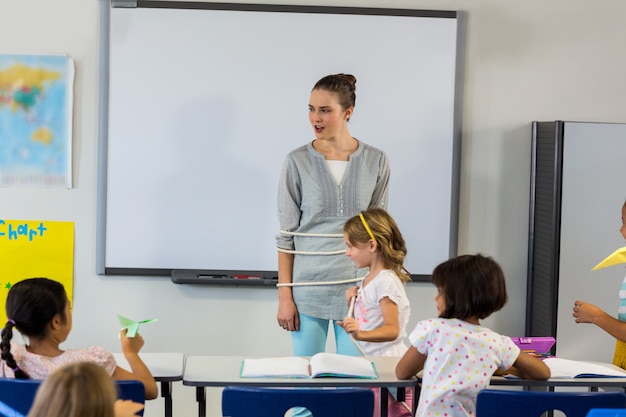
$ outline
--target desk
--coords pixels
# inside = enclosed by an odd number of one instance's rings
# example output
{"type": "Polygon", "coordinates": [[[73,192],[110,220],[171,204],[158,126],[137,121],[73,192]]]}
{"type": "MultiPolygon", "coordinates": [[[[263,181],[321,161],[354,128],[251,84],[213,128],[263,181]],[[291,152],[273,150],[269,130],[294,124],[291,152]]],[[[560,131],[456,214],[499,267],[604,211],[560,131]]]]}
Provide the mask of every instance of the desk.
{"type": "Polygon", "coordinates": [[[585,387],[592,391],[597,391],[601,387],[618,387],[626,390],[626,378],[615,377],[593,378],[556,378],[543,381],[522,379],[518,378],[507,378],[499,376],[493,376],[490,381],[490,385],[499,386],[538,387],[553,391],[555,387],[585,387]]]}
{"type": "MultiPolygon", "coordinates": [[[[375,365],[378,375],[377,380],[354,378],[318,378],[304,379],[282,378],[243,378],[239,376],[243,359],[251,358],[244,356],[188,356],[186,361],[183,379],[183,385],[196,386],[196,398],[198,402],[199,417],[206,417],[206,387],[244,386],[269,387],[381,387],[380,399],[381,417],[387,417],[387,392],[388,387],[411,388],[416,390],[418,382],[416,378],[409,380],[398,380],[395,375],[395,367],[399,358],[393,357],[373,357],[369,358],[375,365]]],[[[414,397],[417,402],[416,391],[414,397]]]]}
{"type": "Polygon", "coordinates": [[[511,386],[521,386],[527,388],[533,387],[544,388],[548,390],[553,391],[555,387],[587,387],[591,391],[597,391],[601,387],[618,387],[626,390],[626,372],[622,369],[612,364],[608,363],[593,361],[580,361],[583,363],[587,363],[595,365],[600,365],[624,374],[624,377],[572,378],[552,378],[546,381],[528,380],[517,378],[507,378],[500,376],[492,376],[490,385],[511,386]]]}
{"type": "MultiPolygon", "coordinates": [[[[172,417],[172,382],[182,380],[185,363],[185,357],[183,353],[140,353],[140,356],[152,374],[156,381],[161,383],[161,395],[164,399],[165,403],[165,417],[172,417]]],[[[127,370],[131,368],[122,353],[114,353],[115,360],[119,366],[127,370]]]]}

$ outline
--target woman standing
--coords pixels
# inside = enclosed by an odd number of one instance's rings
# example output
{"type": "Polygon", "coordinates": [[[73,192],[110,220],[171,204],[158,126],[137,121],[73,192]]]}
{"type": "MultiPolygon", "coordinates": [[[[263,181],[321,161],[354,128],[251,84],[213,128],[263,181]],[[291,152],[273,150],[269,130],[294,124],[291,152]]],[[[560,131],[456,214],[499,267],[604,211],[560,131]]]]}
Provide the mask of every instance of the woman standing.
{"type": "Polygon", "coordinates": [[[356,78],[348,73],[324,76],[313,87],[309,102],[309,119],[315,135],[314,140],[290,152],[285,159],[280,178],[278,194],[278,215],[281,232],[277,235],[279,303],[277,318],[279,326],[291,332],[294,356],[309,356],[325,350],[328,327],[333,323],[337,353],[355,355],[359,354],[351,339],[337,323],[346,317],[345,290],[365,275],[365,271],[358,271],[352,261],[346,257],[342,231],[345,221],[364,210],[376,207],[386,208],[390,172],[388,159],[385,153],[352,137],[347,125],[354,111],[356,78]]]}

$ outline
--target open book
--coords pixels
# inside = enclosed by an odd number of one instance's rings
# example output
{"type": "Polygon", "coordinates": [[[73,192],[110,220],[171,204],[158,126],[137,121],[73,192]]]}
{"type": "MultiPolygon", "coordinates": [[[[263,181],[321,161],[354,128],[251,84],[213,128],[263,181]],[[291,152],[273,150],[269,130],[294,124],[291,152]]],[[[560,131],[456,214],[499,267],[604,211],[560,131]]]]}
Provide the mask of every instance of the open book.
{"type": "Polygon", "coordinates": [[[595,378],[610,377],[608,378],[622,377],[626,378],[626,371],[610,364],[606,364],[580,361],[552,357],[543,360],[546,365],[550,368],[551,374],[551,378],[595,378]]]}
{"type": "Polygon", "coordinates": [[[245,359],[242,363],[240,377],[273,377],[296,378],[340,377],[377,379],[378,377],[374,364],[369,360],[365,358],[323,352],[315,355],[308,359],[301,357],[277,357],[253,359],[245,359]]]}

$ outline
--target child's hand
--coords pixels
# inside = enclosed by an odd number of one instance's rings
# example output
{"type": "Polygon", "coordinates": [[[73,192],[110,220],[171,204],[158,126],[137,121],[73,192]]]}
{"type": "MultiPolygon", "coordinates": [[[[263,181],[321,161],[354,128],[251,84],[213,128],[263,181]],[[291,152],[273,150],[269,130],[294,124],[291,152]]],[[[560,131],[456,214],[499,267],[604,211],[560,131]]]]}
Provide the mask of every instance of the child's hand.
{"type": "Polygon", "coordinates": [[[351,300],[353,297],[357,297],[358,291],[358,287],[356,286],[352,287],[351,287],[346,290],[346,300],[348,305],[350,304],[351,300]]]}
{"type": "Polygon", "coordinates": [[[138,332],[135,337],[131,338],[127,337],[126,332],[127,334],[127,329],[122,329],[120,332],[121,348],[124,355],[129,354],[138,354],[144,344],[144,340],[138,332]]]}
{"type": "Polygon", "coordinates": [[[114,405],[115,417],[126,417],[139,415],[137,413],[143,409],[144,405],[140,403],[134,402],[130,400],[116,400],[114,405]]]}
{"type": "Polygon", "coordinates": [[[359,331],[359,327],[357,322],[355,319],[350,317],[346,317],[343,321],[343,322],[339,323],[347,333],[351,334],[354,336],[359,331]]]}

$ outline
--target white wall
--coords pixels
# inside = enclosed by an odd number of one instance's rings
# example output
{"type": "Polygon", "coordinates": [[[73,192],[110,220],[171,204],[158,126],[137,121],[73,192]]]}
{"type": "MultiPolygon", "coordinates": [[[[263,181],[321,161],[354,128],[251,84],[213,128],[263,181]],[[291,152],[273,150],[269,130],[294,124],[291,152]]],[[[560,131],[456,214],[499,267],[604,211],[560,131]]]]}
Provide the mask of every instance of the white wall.
{"type": "MultiPolygon", "coordinates": [[[[507,276],[510,301],[504,309],[485,322],[496,330],[513,336],[524,332],[528,219],[529,208],[530,124],[532,120],[573,120],[607,122],[626,122],[626,57],[622,52],[626,31],[623,21],[626,5],[622,0],[552,0],[528,0],[521,2],[502,0],[343,0],[311,0],[308,4],[317,5],[466,10],[468,19],[464,100],[459,253],[482,252],[493,256],[501,263],[507,276]]],[[[141,329],[146,341],[145,351],[181,351],[191,354],[290,354],[290,338],[275,325],[275,290],[269,289],[176,286],[168,278],[104,277],[95,274],[98,96],[99,0],[4,0],[0,7],[3,20],[0,30],[2,53],[66,53],[76,61],[74,140],[74,189],[62,190],[0,188],[0,217],[8,219],[39,219],[75,221],[74,329],[65,347],[78,347],[97,343],[113,351],[118,350],[116,312],[139,319],[156,317],[160,320],[141,329]]],[[[435,314],[432,298],[435,293],[429,284],[412,284],[409,289],[414,314],[411,322],[435,314]]],[[[195,391],[178,383],[174,388],[174,412],[178,417],[196,414],[195,391]]],[[[208,415],[219,416],[219,391],[210,389],[208,415]]],[[[162,416],[162,399],[148,403],[146,417],[162,416]]]]}

